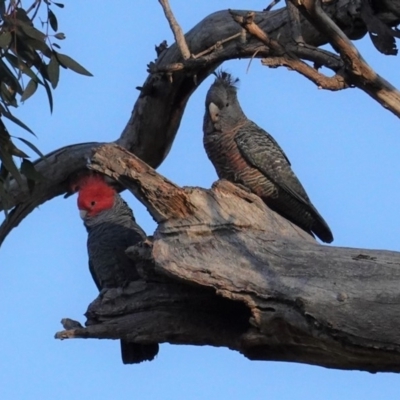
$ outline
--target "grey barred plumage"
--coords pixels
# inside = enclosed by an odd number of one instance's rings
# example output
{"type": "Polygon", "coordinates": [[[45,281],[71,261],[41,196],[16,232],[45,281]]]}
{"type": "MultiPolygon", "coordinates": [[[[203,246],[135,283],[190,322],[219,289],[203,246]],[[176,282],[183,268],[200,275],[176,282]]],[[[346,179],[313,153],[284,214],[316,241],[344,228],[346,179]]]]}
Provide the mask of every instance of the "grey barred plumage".
{"type": "Polygon", "coordinates": [[[132,211],[116,192],[114,196],[115,199],[113,208],[105,210],[91,218],[84,219],[84,224],[88,232],[88,238],[87,245],[90,256],[89,261],[89,267],[93,278],[99,290],[107,288],[123,287],[128,283],[139,278],[135,268],[133,267],[132,262],[125,254],[125,250],[130,246],[135,244],[147,238],[145,233],[136,222],[132,211]],[[93,264],[93,260],[97,260],[94,268],[93,264]]]}
{"type": "Polygon", "coordinates": [[[219,177],[243,185],[262,198],[269,207],[294,223],[310,234],[313,233],[325,242],[332,242],[333,236],[327,224],[311,202],[305,190],[292,170],[289,160],[284,152],[272,136],[246,117],[238,102],[236,82],[231,75],[225,72],[219,72],[206,97],[206,108],[203,128],[205,149],[209,158],[213,164],[219,177]]]}
{"type": "MultiPolygon", "coordinates": [[[[99,291],[103,289],[123,287],[129,283],[140,278],[133,261],[128,258],[125,251],[128,247],[146,239],[146,234],[136,222],[132,211],[116,191],[106,184],[103,178],[95,175],[84,178],[79,184],[78,207],[88,233],[87,245],[89,257],[89,268],[94,281],[99,291]]],[[[124,364],[139,363],[146,360],[152,360],[158,352],[158,344],[139,344],[121,340],[121,356],[124,364]]]]}

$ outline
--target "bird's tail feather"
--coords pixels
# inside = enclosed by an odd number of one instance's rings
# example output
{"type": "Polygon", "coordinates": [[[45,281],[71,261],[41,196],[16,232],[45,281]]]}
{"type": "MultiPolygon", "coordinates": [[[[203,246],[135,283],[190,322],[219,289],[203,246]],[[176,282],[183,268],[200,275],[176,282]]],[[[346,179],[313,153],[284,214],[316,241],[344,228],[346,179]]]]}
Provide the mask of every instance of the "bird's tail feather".
{"type": "Polygon", "coordinates": [[[157,343],[147,344],[141,344],[130,342],[123,340],[120,341],[121,347],[121,354],[122,360],[124,364],[135,364],[140,363],[143,361],[149,361],[153,360],[158,353],[159,349],[159,345],[157,343]]]}

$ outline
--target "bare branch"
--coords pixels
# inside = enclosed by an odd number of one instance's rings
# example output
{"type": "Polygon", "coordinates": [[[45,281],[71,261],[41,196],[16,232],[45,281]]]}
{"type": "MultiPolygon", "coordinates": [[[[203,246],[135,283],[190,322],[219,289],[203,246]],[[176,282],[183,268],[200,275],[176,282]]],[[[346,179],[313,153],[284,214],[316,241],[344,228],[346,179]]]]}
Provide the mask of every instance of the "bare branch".
{"type": "Polygon", "coordinates": [[[284,50],[283,46],[277,41],[270,38],[268,34],[259,27],[254,21],[256,14],[255,12],[248,12],[244,15],[231,10],[229,10],[235,22],[239,24],[247,31],[252,35],[258,39],[268,47],[276,54],[283,54],[284,50]]]}
{"type": "Polygon", "coordinates": [[[299,73],[314,83],[320,88],[329,90],[336,91],[348,88],[349,86],[347,83],[345,78],[340,74],[336,74],[332,77],[328,77],[320,73],[314,68],[311,67],[303,61],[290,58],[291,57],[269,57],[262,60],[262,64],[269,67],[274,68],[281,66],[285,66],[299,73]]]}
{"type": "Polygon", "coordinates": [[[190,58],[191,54],[188,46],[185,39],[183,32],[174,15],[169,4],[169,0],[159,0],[170,26],[175,38],[175,40],[181,52],[182,56],[185,60],[190,58]]]}

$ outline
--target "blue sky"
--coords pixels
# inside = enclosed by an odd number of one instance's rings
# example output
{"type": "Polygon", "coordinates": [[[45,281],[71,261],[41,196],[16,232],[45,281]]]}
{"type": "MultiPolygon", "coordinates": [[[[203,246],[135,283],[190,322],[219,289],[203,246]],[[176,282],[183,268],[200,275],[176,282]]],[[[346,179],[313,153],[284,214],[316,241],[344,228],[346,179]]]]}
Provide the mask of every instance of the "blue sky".
{"type": "MultiPolygon", "coordinates": [[[[76,197],[67,199],[57,198],[39,207],[7,238],[0,251],[0,319],[0,396],[1,400],[28,399],[160,399],[275,399],[316,400],[398,398],[400,379],[396,374],[376,374],[331,370],[306,365],[271,362],[252,362],[237,353],[222,348],[162,345],[156,361],[132,366],[121,364],[118,341],[83,340],[57,341],[52,337],[61,327],[59,321],[65,316],[85,322],[83,313],[98,293],[87,268],[86,235],[76,207],[76,197]]],[[[293,167],[315,205],[330,225],[335,237],[334,246],[399,250],[399,224],[398,201],[400,190],[400,139],[398,119],[361,91],[354,89],[334,93],[320,90],[297,74],[283,69],[268,70],[255,59],[247,73],[248,60],[226,62],[223,67],[240,78],[239,99],[246,114],[274,136],[290,158],[293,167]]],[[[45,153],[67,144],[90,141],[111,141],[119,136],[127,121],[138,94],[134,87],[142,85],[147,75],[146,64],[155,58],[154,46],[166,38],[172,44],[172,35],[157,0],[121,0],[115,3],[87,0],[83,2],[67,1],[63,10],[56,9],[60,29],[68,38],[62,43],[62,51],[76,59],[95,75],[92,79],[63,70],[60,83],[54,94],[55,102],[54,113],[50,115],[45,94],[38,93],[15,112],[39,135],[33,142],[45,153]]],[[[191,98],[171,152],[158,171],[180,185],[210,187],[217,175],[205,154],[202,143],[202,124],[205,94],[213,80],[210,76],[191,98]]],[[[265,8],[268,2],[257,1],[221,0],[210,2],[171,0],[171,5],[185,32],[210,13],[222,9],[265,8]]],[[[367,38],[356,43],[364,57],[383,76],[399,88],[398,59],[379,55],[367,38]]],[[[124,193],[139,222],[149,235],[155,230],[155,224],[143,206],[129,193],[124,193]]],[[[14,134],[26,135],[10,124],[14,134]]]]}

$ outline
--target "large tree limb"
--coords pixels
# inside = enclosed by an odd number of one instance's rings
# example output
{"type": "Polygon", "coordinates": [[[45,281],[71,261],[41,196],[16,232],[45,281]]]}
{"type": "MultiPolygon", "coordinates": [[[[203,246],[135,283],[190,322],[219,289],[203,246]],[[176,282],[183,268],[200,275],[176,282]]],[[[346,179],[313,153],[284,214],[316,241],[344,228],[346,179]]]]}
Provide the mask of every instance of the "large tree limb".
{"type": "Polygon", "coordinates": [[[100,171],[126,185],[146,206],[158,224],[152,244],[147,243],[130,249],[129,253],[136,261],[146,281],[133,282],[127,289],[113,289],[104,293],[89,306],[87,328],[77,328],[57,333],[57,338],[126,338],[139,342],[166,342],[178,344],[205,344],[228,347],[240,352],[250,359],[292,361],[344,369],[357,369],[371,371],[400,371],[400,254],[395,252],[331,247],[317,244],[313,238],[266,207],[259,198],[225,181],[217,182],[211,190],[196,188],[179,188],[122,148],[105,146],[98,149],[92,159],[91,169],[100,171]]]}
{"type": "MultiPolygon", "coordinates": [[[[153,167],[158,167],[168,154],[180,124],[188,99],[202,81],[224,61],[228,59],[272,56],[269,49],[256,38],[249,35],[243,43],[242,29],[232,18],[230,13],[226,10],[209,15],[185,35],[186,42],[193,57],[184,60],[178,47],[174,45],[163,51],[155,62],[150,65],[151,72],[140,90],[140,94],[135,104],[129,121],[116,143],[128,149],[153,167]]],[[[31,194],[25,186],[21,187],[13,181],[10,189],[8,207],[15,207],[7,220],[0,228],[0,245],[10,231],[37,206],[67,190],[66,179],[86,166],[87,151],[97,143],[72,145],[52,152],[48,163],[40,160],[35,163],[36,167],[46,178],[44,182],[39,183],[31,194]]],[[[340,68],[341,62],[333,55],[319,51],[315,48],[327,42],[327,37],[302,18],[301,23],[302,36],[307,45],[303,48],[294,49],[286,8],[272,12],[255,12],[254,20],[259,28],[268,34],[269,38],[280,43],[284,48],[288,48],[299,57],[329,66],[336,70],[340,68]]],[[[350,39],[360,39],[367,31],[366,25],[362,23],[361,12],[351,0],[338,0],[327,6],[324,10],[331,20],[333,20],[350,39]]],[[[394,26],[400,22],[399,6],[400,0],[373,4],[378,13],[374,16],[388,26],[394,26]]],[[[390,105],[394,99],[393,94],[389,93],[377,100],[390,105]]],[[[310,69],[301,64],[303,73],[311,78],[310,69]]],[[[324,83],[316,77],[317,84],[324,83]]],[[[342,83],[331,82],[334,86],[342,83]]],[[[5,207],[0,204],[0,210],[5,207]]]]}

